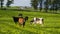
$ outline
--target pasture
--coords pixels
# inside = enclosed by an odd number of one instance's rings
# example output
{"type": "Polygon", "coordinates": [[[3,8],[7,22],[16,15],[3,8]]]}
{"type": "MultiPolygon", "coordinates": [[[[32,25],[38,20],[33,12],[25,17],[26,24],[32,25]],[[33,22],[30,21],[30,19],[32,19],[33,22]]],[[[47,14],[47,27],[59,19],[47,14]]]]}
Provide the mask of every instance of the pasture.
{"type": "Polygon", "coordinates": [[[32,12],[22,11],[18,11],[6,10],[0,10],[0,34],[60,34],[60,14],[56,14],[48,13],[36,12],[34,12],[30,11],[32,12]],[[28,21],[26,23],[24,28],[20,26],[19,25],[14,23],[12,16],[18,16],[18,14],[19,14],[22,13],[24,17],[27,16],[29,17],[28,21]],[[38,24],[32,24],[31,26],[30,22],[32,18],[33,20],[33,17],[40,17],[44,18],[44,25],[42,26],[38,24]]]}

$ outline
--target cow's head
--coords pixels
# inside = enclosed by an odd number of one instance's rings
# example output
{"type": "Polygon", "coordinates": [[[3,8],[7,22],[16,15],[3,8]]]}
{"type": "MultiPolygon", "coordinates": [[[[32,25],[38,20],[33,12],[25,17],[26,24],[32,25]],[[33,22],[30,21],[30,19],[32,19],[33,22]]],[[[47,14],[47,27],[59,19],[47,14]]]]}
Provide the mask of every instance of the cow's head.
{"type": "Polygon", "coordinates": [[[17,15],[20,16],[24,16],[21,14],[17,15]]]}
{"type": "Polygon", "coordinates": [[[26,16],[25,19],[25,21],[28,20],[28,16],[26,16]]]}

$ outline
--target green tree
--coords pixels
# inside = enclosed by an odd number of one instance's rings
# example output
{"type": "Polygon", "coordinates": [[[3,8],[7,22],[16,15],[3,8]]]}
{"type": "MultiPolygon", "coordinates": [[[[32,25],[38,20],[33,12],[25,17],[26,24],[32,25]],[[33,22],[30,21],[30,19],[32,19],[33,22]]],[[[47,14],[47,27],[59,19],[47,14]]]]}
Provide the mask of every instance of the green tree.
{"type": "Polygon", "coordinates": [[[31,5],[36,11],[38,8],[38,0],[31,0],[31,5]]]}
{"type": "MultiPolygon", "coordinates": [[[[49,6],[53,4],[54,1],[55,0],[46,0],[44,3],[45,8],[45,12],[48,12],[49,8],[49,6]]],[[[53,6],[54,6],[55,5],[53,5],[53,6]]]]}
{"type": "Polygon", "coordinates": [[[43,0],[39,0],[39,6],[40,12],[42,9],[42,4],[43,0]]]}
{"type": "Polygon", "coordinates": [[[10,7],[11,3],[12,5],[14,0],[7,0],[6,6],[9,7],[10,7]]]}
{"type": "Polygon", "coordinates": [[[53,9],[57,11],[57,10],[60,6],[60,0],[54,0],[52,4],[54,6],[53,9]]]}
{"type": "Polygon", "coordinates": [[[45,8],[45,12],[48,12],[48,0],[46,0],[44,3],[45,8]]]}
{"type": "Polygon", "coordinates": [[[1,10],[3,8],[3,4],[4,0],[0,0],[1,10]]]}

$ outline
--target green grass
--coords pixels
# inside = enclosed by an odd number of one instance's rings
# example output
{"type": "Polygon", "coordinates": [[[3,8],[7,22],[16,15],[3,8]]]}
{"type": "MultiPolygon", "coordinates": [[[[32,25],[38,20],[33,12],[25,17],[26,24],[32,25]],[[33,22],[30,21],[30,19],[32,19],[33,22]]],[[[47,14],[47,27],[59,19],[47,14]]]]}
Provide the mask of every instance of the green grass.
{"type": "Polygon", "coordinates": [[[0,10],[0,34],[60,34],[60,14],[56,14],[48,13],[34,12],[30,12],[22,11],[17,11],[5,10],[0,10]],[[19,13],[22,13],[24,17],[27,16],[29,16],[29,19],[26,23],[25,28],[21,27],[17,24],[14,23],[12,17],[13,16],[18,16],[19,13]],[[33,17],[40,17],[44,18],[44,26],[42,26],[38,24],[34,25],[36,24],[31,25],[30,22],[31,19],[33,19],[33,17]]]}

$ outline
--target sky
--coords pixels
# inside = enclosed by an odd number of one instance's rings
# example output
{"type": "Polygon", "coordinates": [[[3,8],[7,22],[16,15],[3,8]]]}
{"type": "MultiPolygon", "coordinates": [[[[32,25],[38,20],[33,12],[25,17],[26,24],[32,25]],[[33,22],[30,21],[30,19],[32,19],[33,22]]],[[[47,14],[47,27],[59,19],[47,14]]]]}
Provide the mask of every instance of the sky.
{"type": "MultiPolygon", "coordinates": [[[[11,4],[11,6],[26,6],[31,7],[31,3],[30,5],[31,1],[32,0],[14,0],[14,4],[11,4]]],[[[4,1],[4,7],[6,4],[7,0],[4,1]]],[[[43,4],[44,2],[46,0],[43,0],[43,4]]],[[[42,5],[43,7],[44,9],[44,4],[42,5]]],[[[38,6],[39,6],[39,5],[38,4],[38,6]]]]}
{"type": "MultiPolygon", "coordinates": [[[[14,0],[14,4],[11,4],[11,6],[32,6],[30,4],[30,0],[14,0]]],[[[5,6],[7,1],[7,0],[5,0],[4,3],[5,6]]]]}

